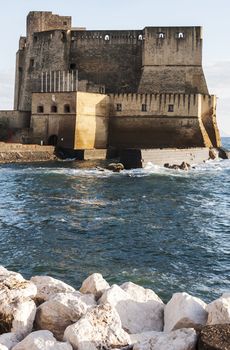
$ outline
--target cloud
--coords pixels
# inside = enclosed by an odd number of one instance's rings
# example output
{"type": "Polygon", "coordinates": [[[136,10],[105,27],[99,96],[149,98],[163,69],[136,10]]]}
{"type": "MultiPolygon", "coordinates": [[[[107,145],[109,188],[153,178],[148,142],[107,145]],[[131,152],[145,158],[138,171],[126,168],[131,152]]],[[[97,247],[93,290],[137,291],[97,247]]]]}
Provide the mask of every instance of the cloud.
{"type": "Polygon", "coordinates": [[[15,74],[14,73],[14,69],[7,71],[0,71],[0,109],[12,109],[13,102],[14,86],[14,78],[15,74]]]}

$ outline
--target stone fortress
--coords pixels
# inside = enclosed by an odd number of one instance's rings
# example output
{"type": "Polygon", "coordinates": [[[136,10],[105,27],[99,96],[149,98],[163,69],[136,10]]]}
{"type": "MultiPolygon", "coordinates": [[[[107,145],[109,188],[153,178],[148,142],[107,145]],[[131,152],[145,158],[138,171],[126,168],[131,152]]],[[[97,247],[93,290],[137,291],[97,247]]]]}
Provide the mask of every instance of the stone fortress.
{"type": "Polygon", "coordinates": [[[26,37],[20,37],[16,60],[14,111],[0,111],[0,122],[5,121],[9,130],[9,136],[14,141],[52,145],[65,150],[71,150],[88,153],[97,151],[104,157],[108,149],[118,152],[129,150],[146,150],[155,155],[159,149],[165,150],[176,149],[184,152],[189,149],[195,159],[198,148],[201,161],[208,158],[208,148],[220,148],[220,137],[216,122],[216,97],[209,94],[202,67],[202,27],[147,27],[142,30],[87,30],[83,28],[72,28],[71,17],[55,15],[50,12],[30,12],[27,17],[27,30],[26,37]]]}

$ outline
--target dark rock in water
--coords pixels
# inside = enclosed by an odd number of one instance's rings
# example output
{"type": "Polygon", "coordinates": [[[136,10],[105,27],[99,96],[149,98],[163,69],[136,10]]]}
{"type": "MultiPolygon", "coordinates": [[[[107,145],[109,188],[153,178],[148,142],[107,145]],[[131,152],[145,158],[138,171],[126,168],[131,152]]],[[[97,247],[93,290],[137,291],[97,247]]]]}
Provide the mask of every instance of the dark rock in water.
{"type": "Polygon", "coordinates": [[[191,166],[189,166],[191,165],[185,162],[182,162],[181,165],[175,165],[177,164],[171,165],[169,163],[165,163],[164,166],[165,167],[171,169],[173,169],[178,170],[178,169],[182,170],[186,170],[186,171],[190,169],[191,166]]]}
{"type": "Polygon", "coordinates": [[[212,325],[204,326],[201,331],[198,340],[198,344],[197,349],[200,350],[230,350],[230,324],[220,324],[216,325],[212,325]]]}
{"type": "Polygon", "coordinates": [[[123,170],[124,170],[124,165],[121,163],[110,163],[107,168],[107,169],[112,171],[115,172],[119,172],[123,170]]]}

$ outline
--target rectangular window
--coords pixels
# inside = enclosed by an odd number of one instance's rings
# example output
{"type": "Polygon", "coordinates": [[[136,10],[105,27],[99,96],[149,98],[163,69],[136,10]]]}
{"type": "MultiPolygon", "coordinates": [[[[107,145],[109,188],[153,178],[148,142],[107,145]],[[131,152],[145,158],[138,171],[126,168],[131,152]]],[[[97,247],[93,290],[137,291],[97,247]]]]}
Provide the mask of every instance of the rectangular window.
{"type": "Polygon", "coordinates": [[[121,105],[120,103],[116,105],[116,111],[120,111],[118,112],[122,111],[122,103],[121,105]]]}
{"type": "Polygon", "coordinates": [[[168,112],[174,112],[174,105],[170,104],[168,106],[168,112]]]}
{"type": "Polygon", "coordinates": [[[33,58],[32,60],[31,58],[30,63],[30,68],[34,68],[35,63],[33,58]]]}
{"type": "Polygon", "coordinates": [[[142,104],[142,110],[141,108],[142,112],[147,112],[147,105],[146,104],[142,104]]]}

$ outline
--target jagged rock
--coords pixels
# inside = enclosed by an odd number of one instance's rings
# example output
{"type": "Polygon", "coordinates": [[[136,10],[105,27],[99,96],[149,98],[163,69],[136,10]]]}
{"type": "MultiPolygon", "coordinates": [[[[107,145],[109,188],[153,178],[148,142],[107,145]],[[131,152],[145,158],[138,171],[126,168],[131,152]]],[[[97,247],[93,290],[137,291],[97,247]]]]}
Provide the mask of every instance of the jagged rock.
{"type": "Polygon", "coordinates": [[[169,163],[165,163],[164,166],[166,168],[177,170],[178,170],[178,169],[187,171],[191,168],[190,164],[187,163],[183,161],[181,164],[182,165],[178,165],[176,164],[170,165],[169,163]]]}
{"type": "Polygon", "coordinates": [[[74,288],[67,284],[61,281],[56,279],[49,276],[35,276],[31,278],[31,281],[36,285],[37,289],[37,293],[35,299],[35,300],[37,304],[41,304],[43,302],[48,300],[49,298],[58,293],[74,292],[75,290],[74,288]]]}
{"type": "Polygon", "coordinates": [[[18,339],[17,335],[14,333],[7,333],[0,335],[0,350],[7,350],[5,349],[11,350],[18,342],[19,344],[20,339],[18,339]]]}
{"type": "Polygon", "coordinates": [[[70,342],[74,349],[83,350],[87,350],[106,349],[125,346],[130,343],[130,338],[128,334],[122,329],[121,322],[118,314],[114,308],[107,304],[98,306],[90,310],[77,322],[73,325],[69,326],[65,331],[64,335],[64,339],[70,342]]]}
{"type": "Polygon", "coordinates": [[[100,304],[104,304],[108,303],[116,309],[120,317],[122,323],[122,327],[130,334],[135,333],[140,333],[151,330],[162,331],[163,327],[163,318],[164,304],[155,293],[150,297],[150,292],[143,292],[142,288],[132,284],[124,286],[123,284],[123,288],[127,288],[128,292],[116,285],[113,285],[110,289],[106,290],[102,296],[99,301],[100,304]]]}
{"type": "Polygon", "coordinates": [[[31,282],[25,280],[20,274],[9,271],[2,267],[0,267],[0,320],[1,318],[0,327],[0,334],[9,332],[13,332],[17,333],[19,338],[24,336],[31,332],[36,311],[36,304],[30,299],[36,295],[37,289],[35,285],[31,282]]]}
{"type": "Polygon", "coordinates": [[[112,171],[115,172],[120,172],[120,171],[124,170],[124,165],[121,163],[110,163],[107,167],[107,169],[112,171]]]}
{"type": "Polygon", "coordinates": [[[230,324],[222,324],[220,325],[208,325],[203,327],[199,335],[197,349],[200,350],[229,350],[230,348],[230,324]]]}
{"type": "Polygon", "coordinates": [[[192,296],[186,293],[175,293],[169,302],[165,305],[164,322],[165,322],[164,329],[167,332],[175,329],[182,328],[195,327],[201,325],[205,325],[207,320],[206,304],[200,299],[192,296]]]}
{"type": "Polygon", "coordinates": [[[206,309],[208,313],[208,316],[207,325],[220,324],[230,323],[230,293],[224,293],[221,297],[208,304],[206,309]]]}
{"type": "Polygon", "coordinates": [[[104,279],[102,275],[98,273],[95,273],[91,275],[86,279],[84,280],[80,289],[80,292],[85,294],[87,293],[94,294],[96,299],[99,299],[103,293],[106,289],[110,288],[110,286],[106,280],[104,279]]]}
{"type": "Polygon", "coordinates": [[[72,350],[72,346],[69,344],[65,342],[59,342],[54,338],[52,333],[48,331],[37,331],[30,334],[23,340],[15,346],[12,350],[72,350]]]}
{"type": "Polygon", "coordinates": [[[36,316],[35,321],[35,329],[39,330],[40,329],[47,330],[51,331],[58,340],[62,340],[65,329],[70,325],[74,323],[82,317],[87,311],[90,307],[96,306],[96,302],[94,296],[89,294],[85,295],[78,292],[73,292],[71,293],[60,293],[55,295],[50,299],[42,304],[38,307],[36,316]]]}
{"type": "Polygon", "coordinates": [[[140,342],[134,344],[133,350],[195,350],[196,348],[197,339],[196,330],[187,328],[185,329],[181,329],[173,331],[169,333],[159,332],[158,334],[154,335],[150,338],[140,342]]]}
{"type": "Polygon", "coordinates": [[[141,343],[145,342],[153,337],[157,336],[157,335],[161,334],[161,332],[153,331],[149,331],[147,332],[132,334],[130,334],[131,344],[140,343],[141,343]]]}

